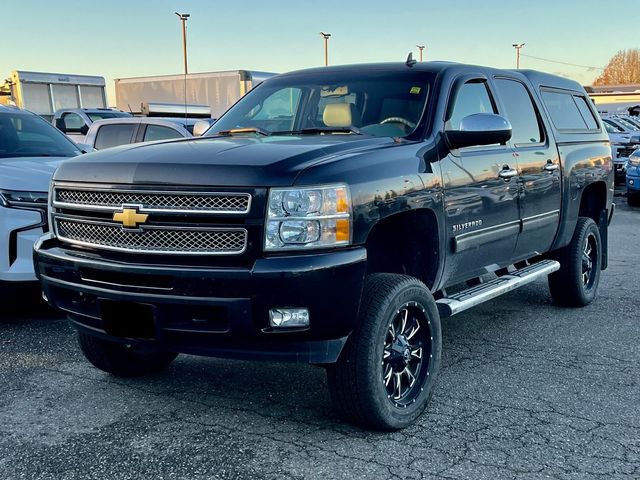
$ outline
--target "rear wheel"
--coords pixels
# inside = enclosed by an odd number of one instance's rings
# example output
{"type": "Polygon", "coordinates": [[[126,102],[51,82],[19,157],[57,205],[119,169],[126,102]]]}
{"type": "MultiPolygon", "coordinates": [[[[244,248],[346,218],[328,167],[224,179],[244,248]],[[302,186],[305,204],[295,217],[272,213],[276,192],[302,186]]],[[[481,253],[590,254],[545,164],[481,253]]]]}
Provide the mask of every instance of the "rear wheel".
{"type": "Polygon", "coordinates": [[[549,276],[549,286],[552,297],[559,304],[574,307],[582,307],[591,303],[595,298],[600,277],[602,256],[600,234],[598,228],[592,218],[580,217],[577,223],[571,243],[557,252],[556,256],[561,265],[561,269],[549,276]]]}
{"type": "Polygon", "coordinates": [[[441,330],[439,314],[433,297],[424,284],[412,277],[392,274],[373,274],[366,279],[358,326],[351,336],[337,364],[327,370],[329,387],[332,399],[337,409],[346,420],[371,428],[382,430],[396,430],[408,426],[423,413],[431,397],[439,367],[441,352],[441,330]]]}
{"type": "Polygon", "coordinates": [[[146,350],[134,346],[110,341],[95,337],[79,331],[78,338],[81,349],[87,360],[97,368],[111,374],[121,377],[137,377],[158,372],[164,369],[177,357],[177,353],[146,350]]]}

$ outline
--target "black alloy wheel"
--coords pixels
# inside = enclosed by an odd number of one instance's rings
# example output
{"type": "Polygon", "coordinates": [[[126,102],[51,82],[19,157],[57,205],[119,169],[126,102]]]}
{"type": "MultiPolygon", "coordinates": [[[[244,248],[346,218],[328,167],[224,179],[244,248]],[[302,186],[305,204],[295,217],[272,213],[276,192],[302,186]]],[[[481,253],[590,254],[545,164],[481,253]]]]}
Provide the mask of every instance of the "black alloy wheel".
{"type": "Polygon", "coordinates": [[[425,313],[425,308],[416,302],[407,302],[401,306],[390,323],[386,337],[383,353],[383,372],[382,379],[389,399],[396,408],[406,408],[407,405],[415,402],[424,382],[424,377],[429,375],[428,365],[432,357],[431,343],[432,339],[430,331],[431,323],[425,313]]]}

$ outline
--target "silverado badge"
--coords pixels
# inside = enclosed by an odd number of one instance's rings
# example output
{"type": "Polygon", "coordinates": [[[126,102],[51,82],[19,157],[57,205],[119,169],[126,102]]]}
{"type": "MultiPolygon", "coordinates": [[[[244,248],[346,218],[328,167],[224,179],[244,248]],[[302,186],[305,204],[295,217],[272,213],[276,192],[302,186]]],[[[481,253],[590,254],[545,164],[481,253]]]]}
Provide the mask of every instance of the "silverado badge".
{"type": "Polygon", "coordinates": [[[137,208],[126,208],[125,206],[121,212],[115,212],[113,215],[113,221],[121,223],[124,227],[131,228],[136,228],[138,224],[142,224],[146,222],[148,218],[148,214],[139,214],[137,208]]]}

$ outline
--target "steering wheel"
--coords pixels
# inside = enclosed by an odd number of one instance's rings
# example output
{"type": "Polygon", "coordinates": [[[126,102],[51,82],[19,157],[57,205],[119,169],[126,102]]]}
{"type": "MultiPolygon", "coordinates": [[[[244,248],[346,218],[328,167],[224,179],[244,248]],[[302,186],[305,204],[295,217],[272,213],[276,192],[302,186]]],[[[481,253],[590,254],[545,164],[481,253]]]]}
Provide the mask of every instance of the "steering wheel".
{"type": "Polygon", "coordinates": [[[389,117],[379,122],[380,124],[395,123],[399,123],[404,125],[412,129],[416,128],[416,124],[402,117],[389,117]]]}

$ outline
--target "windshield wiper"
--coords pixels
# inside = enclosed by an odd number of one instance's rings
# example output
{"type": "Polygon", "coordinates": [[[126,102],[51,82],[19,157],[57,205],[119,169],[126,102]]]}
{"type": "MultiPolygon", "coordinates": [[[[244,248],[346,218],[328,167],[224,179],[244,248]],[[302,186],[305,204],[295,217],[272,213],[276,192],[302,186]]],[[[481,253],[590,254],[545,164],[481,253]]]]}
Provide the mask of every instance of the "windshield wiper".
{"type": "Polygon", "coordinates": [[[361,131],[355,127],[351,126],[347,127],[314,127],[304,128],[299,130],[285,131],[273,132],[273,134],[281,134],[302,135],[325,134],[331,134],[335,133],[342,134],[346,133],[349,134],[364,135],[361,131]]]}
{"type": "Polygon", "coordinates": [[[273,133],[259,127],[248,127],[246,128],[239,128],[221,131],[216,134],[218,135],[227,136],[231,136],[239,134],[251,133],[255,133],[264,136],[269,136],[273,133]]]}

